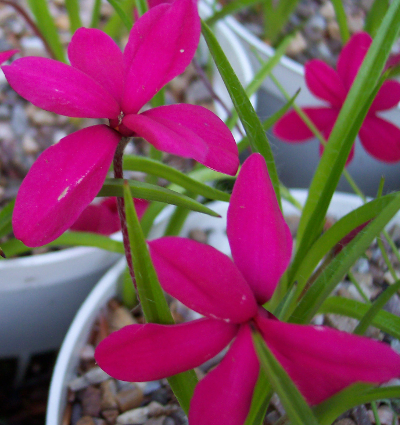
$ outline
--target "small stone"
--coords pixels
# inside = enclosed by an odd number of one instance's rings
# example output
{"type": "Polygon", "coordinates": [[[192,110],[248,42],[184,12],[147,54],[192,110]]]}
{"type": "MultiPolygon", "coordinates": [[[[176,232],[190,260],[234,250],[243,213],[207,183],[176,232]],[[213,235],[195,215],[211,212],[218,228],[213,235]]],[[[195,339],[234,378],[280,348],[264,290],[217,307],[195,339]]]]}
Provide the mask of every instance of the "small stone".
{"type": "Polygon", "coordinates": [[[337,420],[339,421],[334,422],[334,424],[332,425],[356,425],[356,423],[352,420],[349,418],[345,418],[341,419],[337,420]]]}
{"type": "Polygon", "coordinates": [[[388,271],[384,274],[384,278],[386,282],[390,285],[394,284],[400,277],[400,272],[399,274],[396,270],[396,274],[397,278],[395,280],[394,277],[393,278],[392,273],[389,271],[388,271]]]}
{"type": "Polygon", "coordinates": [[[77,402],[72,405],[71,420],[71,425],[76,425],[79,420],[82,416],[82,408],[81,403],[80,403],[77,402]]]}
{"type": "Polygon", "coordinates": [[[78,391],[87,387],[92,384],[98,384],[110,378],[111,377],[98,367],[94,367],[87,372],[82,376],[78,377],[74,379],[69,382],[68,386],[71,391],[78,391]]]}
{"type": "Polygon", "coordinates": [[[307,26],[311,29],[316,32],[322,33],[326,28],[326,20],[321,15],[317,14],[318,15],[315,15],[308,21],[307,26]]]}
{"type": "Polygon", "coordinates": [[[327,324],[335,328],[345,332],[352,333],[359,322],[355,319],[339,315],[333,314],[326,314],[325,317],[327,324]]]}
{"type": "Polygon", "coordinates": [[[327,30],[330,37],[335,40],[341,40],[341,35],[339,26],[337,22],[335,21],[329,21],[327,25],[327,30]]]}
{"type": "Polygon", "coordinates": [[[144,383],[144,388],[142,388],[144,395],[148,395],[155,391],[161,387],[161,385],[160,381],[151,381],[144,383]]]}
{"type": "Polygon", "coordinates": [[[272,411],[266,415],[265,421],[265,425],[272,425],[276,423],[280,418],[280,416],[277,411],[272,411]]]}
{"type": "Polygon", "coordinates": [[[321,6],[319,10],[319,14],[329,21],[335,20],[336,16],[335,12],[334,7],[331,1],[327,1],[321,6]]]}
{"type": "Polygon", "coordinates": [[[108,320],[111,333],[112,332],[118,330],[124,327],[132,324],[136,324],[137,322],[127,308],[122,306],[118,306],[118,307],[114,309],[110,312],[108,320]]]}
{"type": "Polygon", "coordinates": [[[69,25],[69,20],[67,15],[60,15],[55,19],[55,23],[57,27],[58,28],[65,31],[65,30],[69,30],[70,24],[69,25]]]}
{"type": "Polygon", "coordinates": [[[28,154],[35,154],[39,151],[40,147],[39,146],[33,137],[27,134],[25,135],[24,136],[22,142],[22,147],[25,153],[28,154]]]}
{"type": "Polygon", "coordinates": [[[207,88],[202,80],[198,80],[189,85],[189,86],[186,91],[186,102],[192,104],[196,104],[209,100],[211,97],[211,95],[207,88]]]}
{"type": "Polygon", "coordinates": [[[101,410],[114,409],[118,407],[118,404],[116,400],[117,390],[116,384],[114,380],[112,379],[108,379],[110,380],[105,381],[100,384],[101,396],[101,410]]]}
{"type": "Polygon", "coordinates": [[[42,40],[38,37],[34,36],[31,37],[24,37],[20,40],[21,48],[21,49],[24,53],[23,57],[24,56],[46,56],[46,51],[43,44],[42,40]]]}
{"type": "Polygon", "coordinates": [[[287,49],[287,54],[290,55],[296,55],[304,51],[307,47],[307,43],[303,35],[298,31],[296,33],[294,38],[289,45],[287,49]]]}
{"type": "Polygon", "coordinates": [[[19,104],[18,104],[14,106],[14,107],[11,114],[11,126],[16,136],[20,136],[24,135],[28,127],[28,121],[26,112],[23,106],[19,104]]]}
{"type": "Polygon", "coordinates": [[[95,350],[94,346],[90,344],[86,344],[82,349],[80,355],[81,360],[86,361],[95,359],[94,358],[95,350]]]}
{"type": "Polygon", "coordinates": [[[11,113],[9,107],[6,105],[0,105],[0,119],[2,120],[9,119],[11,117],[11,113]]]}
{"type": "Polygon", "coordinates": [[[84,390],[82,394],[82,414],[85,415],[96,417],[100,415],[101,393],[100,389],[93,386],[90,386],[84,390]]]}
{"type": "Polygon", "coordinates": [[[353,34],[362,31],[364,27],[365,23],[365,18],[363,14],[359,13],[357,14],[348,16],[347,18],[349,31],[353,34]]]}
{"type": "Polygon", "coordinates": [[[146,421],[144,425],[165,425],[165,422],[166,416],[160,416],[156,418],[151,418],[147,421],[146,421]]]}
{"type": "Polygon", "coordinates": [[[136,385],[132,388],[128,389],[118,392],[115,399],[118,405],[121,412],[124,412],[139,407],[142,403],[144,399],[144,395],[142,390],[136,385]]]}
{"type": "Polygon", "coordinates": [[[118,412],[120,411],[116,408],[112,409],[108,409],[101,412],[101,414],[104,418],[105,419],[107,424],[109,425],[113,425],[115,424],[120,412],[118,412]]]}
{"type": "Polygon", "coordinates": [[[168,402],[170,398],[169,392],[167,388],[160,388],[151,395],[152,400],[157,402],[163,405],[166,405],[168,402]]]}
{"type": "Polygon", "coordinates": [[[142,424],[146,422],[148,419],[149,409],[146,405],[146,407],[139,408],[127,411],[117,417],[117,424],[126,425],[142,424]]]}
{"type": "Polygon", "coordinates": [[[189,238],[202,243],[207,244],[208,240],[208,238],[207,233],[200,229],[195,228],[190,231],[188,235],[189,238]]]}
{"type": "Polygon", "coordinates": [[[87,415],[88,416],[82,416],[84,417],[80,418],[76,424],[77,425],[96,425],[92,417],[87,415]]]}
{"type": "Polygon", "coordinates": [[[52,113],[44,110],[38,109],[32,109],[34,108],[30,109],[28,113],[30,118],[34,124],[39,125],[55,125],[56,123],[56,116],[52,113]]]}
{"type": "MultiPolygon", "coordinates": [[[[378,415],[381,425],[392,425],[393,423],[393,410],[388,406],[382,406],[377,409],[378,415]]],[[[368,415],[372,423],[376,423],[375,420],[374,414],[373,414],[372,410],[368,410],[368,415]]]]}

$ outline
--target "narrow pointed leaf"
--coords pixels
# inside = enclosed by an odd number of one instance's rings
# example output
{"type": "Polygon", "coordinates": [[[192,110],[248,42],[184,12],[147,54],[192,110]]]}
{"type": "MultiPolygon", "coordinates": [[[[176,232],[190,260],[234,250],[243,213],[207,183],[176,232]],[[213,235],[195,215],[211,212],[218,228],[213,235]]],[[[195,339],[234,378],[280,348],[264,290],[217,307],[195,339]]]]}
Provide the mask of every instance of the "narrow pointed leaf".
{"type": "MultiPolygon", "coordinates": [[[[367,313],[371,306],[359,301],[334,296],[326,299],[319,309],[318,312],[322,314],[330,313],[337,314],[361,320],[367,313]]],[[[382,310],[377,313],[377,314],[372,320],[372,325],[391,335],[395,338],[400,339],[400,317],[386,311],[382,310]]]]}
{"type": "Polygon", "coordinates": [[[260,3],[260,0],[235,0],[230,2],[223,6],[220,10],[216,11],[213,15],[206,19],[205,21],[207,25],[211,26],[221,19],[226,16],[231,15],[237,11],[241,10],[241,9],[255,4],[260,3]]]}
{"type": "Polygon", "coordinates": [[[328,296],[354,263],[358,257],[364,253],[375,237],[383,230],[385,226],[400,208],[400,194],[398,193],[388,205],[382,209],[379,215],[338,254],[331,263],[329,267],[322,272],[301,300],[291,316],[291,321],[298,323],[308,323],[328,296]]]}
{"type": "Polygon", "coordinates": [[[189,191],[213,200],[219,200],[228,202],[230,198],[230,195],[215,188],[204,184],[173,168],[158,161],[148,158],[130,155],[124,155],[123,164],[124,170],[141,171],[167,180],[180,186],[189,191]]]}
{"type": "Polygon", "coordinates": [[[261,365],[264,369],[270,380],[272,387],[276,391],[285,410],[292,423],[298,425],[320,425],[304,398],[281,365],[276,359],[265,343],[261,335],[257,333],[253,333],[253,338],[255,346],[261,365]]]}
{"type": "MultiPolygon", "coordinates": [[[[136,198],[149,200],[150,201],[157,201],[187,208],[194,211],[198,211],[213,216],[218,217],[219,215],[200,203],[186,196],[168,189],[146,183],[135,181],[129,181],[129,186],[132,196],[136,198]]],[[[123,179],[112,179],[108,178],[106,180],[97,196],[121,196],[123,192],[123,179]]]]}
{"type": "Polygon", "coordinates": [[[266,161],[269,174],[279,203],[280,205],[279,185],[279,181],[275,164],[271,148],[263,127],[253,107],[250,102],[248,97],[238,78],[234,72],[215,36],[206,24],[202,21],[202,33],[207,43],[211,53],[231,98],[240,119],[245,129],[252,151],[261,153],[264,157],[266,161]]]}
{"type": "Polygon", "coordinates": [[[362,335],[364,334],[368,327],[372,322],[374,318],[378,313],[390,299],[400,288],[400,279],[391,285],[380,294],[378,298],[374,301],[372,305],[359,323],[354,331],[355,334],[362,335]]]}
{"type": "Polygon", "coordinates": [[[356,116],[358,121],[362,117],[363,108],[368,102],[378,84],[392,45],[397,38],[400,28],[400,0],[394,0],[391,5],[355,79],[341,110],[311,184],[309,194],[299,226],[298,233],[300,251],[305,253],[320,231],[322,222],[351,148],[361,122],[357,122],[357,128],[353,123],[356,116]],[[302,243],[303,236],[308,240],[307,244],[302,243]]]}
{"type": "Polygon", "coordinates": [[[125,12],[123,8],[117,0],[107,0],[114,9],[123,23],[127,30],[131,29],[133,25],[133,19],[125,12]]]}
{"type": "Polygon", "coordinates": [[[65,0],[65,6],[67,10],[68,15],[70,24],[70,31],[72,35],[78,28],[79,28],[83,26],[79,13],[80,10],[79,5],[79,1],[77,0],[65,0]]]}
{"type": "Polygon", "coordinates": [[[102,0],[95,0],[92,11],[91,21],[90,24],[90,28],[97,28],[99,23],[100,18],[101,6],[102,0]]]}
{"type": "Polygon", "coordinates": [[[339,28],[342,41],[343,44],[347,43],[350,37],[350,34],[347,21],[347,18],[343,3],[341,0],[332,0],[332,3],[334,7],[337,23],[339,24],[339,28]]]}
{"type": "Polygon", "coordinates": [[[47,2],[46,0],[28,0],[28,4],[32,12],[35,17],[36,22],[43,36],[46,40],[48,44],[51,48],[55,56],[59,61],[66,62],[65,52],[55,25],[54,20],[50,13],[47,2]]]}
{"type": "Polygon", "coordinates": [[[249,413],[246,419],[245,425],[263,425],[265,417],[268,407],[270,399],[273,393],[270,383],[266,374],[263,368],[260,368],[259,376],[254,390],[252,402],[249,413]]]}
{"type": "Polygon", "coordinates": [[[11,223],[13,210],[15,202],[15,199],[11,201],[1,209],[0,214],[0,238],[1,238],[7,235],[12,232],[12,225],[11,223]]]}
{"type": "MultiPolygon", "coordinates": [[[[166,324],[173,324],[174,322],[157,277],[137,215],[129,186],[125,182],[123,189],[129,239],[132,252],[132,258],[138,292],[144,314],[147,322],[152,322],[166,324]]],[[[178,375],[169,383],[183,409],[188,412],[190,402],[197,380],[193,371],[189,371],[178,375]]]]}
{"type": "Polygon", "coordinates": [[[367,32],[373,37],[375,36],[378,29],[389,7],[389,0],[375,0],[372,5],[367,15],[365,24],[364,29],[367,32]]]}

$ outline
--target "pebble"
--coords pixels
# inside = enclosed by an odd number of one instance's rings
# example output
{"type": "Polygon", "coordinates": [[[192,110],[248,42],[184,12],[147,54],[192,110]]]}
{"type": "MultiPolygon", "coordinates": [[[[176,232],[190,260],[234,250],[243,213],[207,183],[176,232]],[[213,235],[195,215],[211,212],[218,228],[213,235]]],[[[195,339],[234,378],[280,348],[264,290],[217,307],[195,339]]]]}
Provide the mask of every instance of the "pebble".
{"type": "Polygon", "coordinates": [[[82,359],[84,361],[93,360],[94,358],[95,350],[94,346],[90,344],[86,344],[82,349],[80,353],[80,359],[82,359]]]}
{"type": "Polygon", "coordinates": [[[302,52],[307,48],[307,43],[303,35],[298,31],[293,39],[290,43],[287,49],[287,54],[290,55],[297,55],[302,52]]]}
{"type": "Polygon", "coordinates": [[[98,384],[110,378],[110,376],[99,367],[94,367],[87,372],[82,376],[75,378],[69,382],[68,387],[71,391],[78,391],[87,387],[92,384],[98,384]]]}
{"type": "Polygon", "coordinates": [[[82,404],[82,414],[90,416],[97,417],[100,415],[101,407],[100,409],[101,403],[101,391],[98,387],[90,386],[83,391],[81,400],[82,404]]]}
{"type": "Polygon", "coordinates": [[[154,409],[159,409],[162,413],[163,406],[158,403],[153,401],[147,406],[127,411],[117,417],[117,424],[125,425],[132,424],[132,425],[141,424],[147,421],[153,410],[154,413],[154,409]]]}
{"type": "Polygon", "coordinates": [[[39,109],[34,108],[27,108],[29,117],[35,125],[41,126],[44,125],[56,125],[57,123],[57,119],[56,115],[50,112],[39,109]]]}
{"type": "Polygon", "coordinates": [[[206,232],[201,229],[195,228],[191,230],[190,231],[188,235],[189,238],[202,243],[207,244],[208,242],[208,237],[206,232]]]}
{"type": "Polygon", "coordinates": [[[28,134],[27,134],[23,136],[22,143],[22,147],[25,153],[29,155],[35,154],[39,152],[40,148],[34,137],[28,134]]]}
{"type": "Polygon", "coordinates": [[[365,22],[365,17],[363,14],[359,13],[358,14],[352,15],[348,15],[347,17],[348,25],[350,33],[354,34],[355,33],[363,30],[365,22]]]}
{"type": "Polygon", "coordinates": [[[144,395],[142,389],[138,386],[134,384],[133,388],[126,389],[118,392],[115,398],[117,404],[121,412],[124,412],[139,407],[142,403],[144,399],[144,395]]]}
{"type": "Polygon", "coordinates": [[[34,36],[30,37],[25,37],[21,38],[20,42],[21,46],[21,50],[23,51],[24,56],[46,56],[46,51],[43,44],[42,40],[38,37],[34,36]]]}
{"type": "Polygon", "coordinates": [[[94,420],[91,416],[84,416],[78,420],[76,424],[77,425],[96,425],[95,421],[94,420]]]}
{"type": "Polygon", "coordinates": [[[198,80],[196,81],[190,85],[186,92],[186,102],[192,104],[194,104],[210,100],[210,95],[204,84],[203,80],[198,80]]]}
{"type": "Polygon", "coordinates": [[[109,316],[109,326],[111,332],[118,330],[124,327],[132,324],[136,324],[137,322],[133,317],[129,310],[125,307],[119,306],[112,310],[109,316]]]}
{"type": "MultiPolygon", "coordinates": [[[[393,423],[393,410],[388,406],[382,406],[377,409],[378,415],[381,425],[392,425],[393,423]]],[[[370,421],[375,424],[375,418],[372,410],[368,410],[368,414],[370,421]]]]}
{"type": "Polygon", "coordinates": [[[120,412],[118,412],[120,411],[116,408],[112,409],[108,409],[101,412],[102,415],[106,421],[107,424],[113,425],[115,424],[120,412]]]}
{"type": "Polygon", "coordinates": [[[319,10],[319,14],[323,17],[328,21],[332,21],[335,20],[336,16],[335,12],[334,7],[331,1],[327,1],[321,6],[319,10]]]}
{"type": "Polygon", "coordinates": [[[335,421],[333,425],[356,425],[356,423],[354,421],[349,418],[344,418],[342,419],[337,420],[339,421],[335,421]]]}
{"type": "Polygon", "coordinates": [[[117,393],[117,389],[116,382],[112,379],[108,379],[110,380],[105,381],[100,384],[101,396],[100,410],[114,409],[118,407],[118,404],[116,398],[117,393]]]}
{"type": "Polygon", "coordinates": [[[13,109],[11,115],[11,126],[14,133],[17,137],[24,135],[27,130],[28,126],[28,118],[24,107],[20,104],[16,104],[13,109]]]}

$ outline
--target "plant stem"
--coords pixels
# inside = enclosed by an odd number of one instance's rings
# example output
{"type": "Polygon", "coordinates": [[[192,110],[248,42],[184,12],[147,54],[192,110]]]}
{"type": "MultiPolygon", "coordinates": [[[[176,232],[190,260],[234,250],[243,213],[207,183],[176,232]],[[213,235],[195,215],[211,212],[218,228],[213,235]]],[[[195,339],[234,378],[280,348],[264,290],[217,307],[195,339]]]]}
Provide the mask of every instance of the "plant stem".
{"type": "MultiPolygon", "coordinates": [[[[136,290],[137,297],[139,297],[134,272],[128,232],[127,225],[125,210],[125,203],[123,197],[117,197],[117,205],[121,226],[121,230],[123,238],[123,242],[125,254],[131,278],[136,290]]],[[[115,152],[113,161],[114,175],[115,179],[123,179],[123,153],[126,146],[129,141],[129,138],[123,137],[120,141],[115,152]]]]}

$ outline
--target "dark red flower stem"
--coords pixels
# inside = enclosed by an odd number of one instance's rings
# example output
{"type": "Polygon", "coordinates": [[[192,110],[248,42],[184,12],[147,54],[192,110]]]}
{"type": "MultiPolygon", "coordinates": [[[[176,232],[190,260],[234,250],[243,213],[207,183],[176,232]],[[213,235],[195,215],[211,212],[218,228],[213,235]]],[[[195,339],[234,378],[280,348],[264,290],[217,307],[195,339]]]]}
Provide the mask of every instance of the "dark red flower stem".
{"type": "MultiPolygon", "coordinates": [[[[129,240],[125,210],[125,203],[123,197],[117,197],[117,207],[121,225],[121,230],[123,238],[123,242],[125,254],[131,278],[136,290],[137,298],[138,296],[137,287],[133,268],[132,257],[129,240]]],[[[114,173],[114,177],[118,179],[123,179],[123,153],[126,146],[129,141],[129,138],[123,137],[120,141],[115,152],[113,161],[114,173]]]]}
{"type": "Polygon", "coordinates": [[[12,7],[16,10],[18,14],[22,16],[23,18],[31,28],[36,35],[41,39],[49,55],[52,59],[57,59],[53,51],[47,41],[44,37],[34,21],[31,18],[25,10],[18,4],[14,1],[4,0],[0,0],[0,4],[4,4],[12,7]]]}

